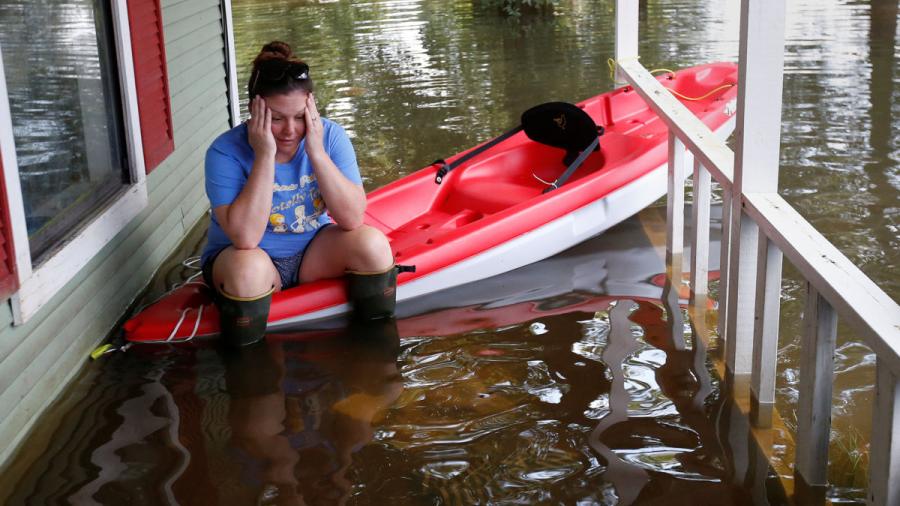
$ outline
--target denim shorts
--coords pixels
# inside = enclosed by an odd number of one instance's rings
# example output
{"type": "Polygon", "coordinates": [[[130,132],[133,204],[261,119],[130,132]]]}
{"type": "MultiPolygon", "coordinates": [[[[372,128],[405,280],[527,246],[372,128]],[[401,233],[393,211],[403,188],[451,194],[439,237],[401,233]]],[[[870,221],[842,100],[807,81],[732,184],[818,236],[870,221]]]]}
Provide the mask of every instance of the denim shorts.
{"type": "MultiPolygon", "coordinates": [[[[331,224],[327,224],[318,228],[313,237],[303,250],[292,256],[279,258],[269,257],[278,272],[282,283],[282,289],[290,288],[299,284],[299,269],[304,255],[309,246],[318,234],[331,224]]],[[[208,287],[213,287],[213,278],[212,274],[214,262],[218,256],[224,249],[224,248],[207,257],[207,261],[202,266],[203,278],[208,287]]]]}

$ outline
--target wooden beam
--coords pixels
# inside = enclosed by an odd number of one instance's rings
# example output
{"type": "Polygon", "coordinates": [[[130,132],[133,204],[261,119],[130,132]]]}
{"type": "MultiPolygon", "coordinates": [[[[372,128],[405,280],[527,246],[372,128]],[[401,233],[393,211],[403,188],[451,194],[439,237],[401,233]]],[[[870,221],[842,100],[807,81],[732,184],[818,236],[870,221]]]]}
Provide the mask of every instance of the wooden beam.
{"type": "MultiPolygon", "coordinates": [[[[639,38],[639,0],[616,0],[616,6],[615,10],[616,20],[615,49],[615,58],[617,62],[629,60],[637,60],[639,52],[638,44],[639,38]]],[[[619,69],[616,69],[615,81],[623,81],[624,77],[619,69]]]]}
{"type": "MultiPolygon", "coordinates": [[[[777,191],[779,163],[784,46],[784,18],[785,6],[783,0],[741,0],[738,94],[736,122],[736,149],[734,155],[733,195],[738,196],[747,191],[777,191]]],[[[755,223],[743,215],[741,198],[736,198],[732,203],[731,255],[729,265],[728,313],[726,327],[726,361],[731,374],[751,373],[751,358],[753,354],[754,315],[755,310],[758,230],[755,223]]]]}
{"type": "Polygon", "coordinates": [[[821,491],[827,484],[828,447],[830,438],[834,367],[834,356],[836,337],[837,316],[831,305],[820,295],[812,284],[807,281],[807,296],[803,320],[803,333],[801,341],[800,376],[799,392],[797,440],[795,473],[805,487],[821,491]]]}
{"type": "Polygon", "coordinates": [[[699,160],[695,158],[693,172],[693,192],[691,237],[690,241],[691,249],[691,263],[690,286],[691,290],[690,303],[695,306],[699,298],[705,301],[708,291],[709,247],[711,187],[711,176],[699,160]]]}
{"type": "Polygon", "coordinates": [[[689,162],[690,154],[685,152],[685,146],[670,129],[668,147],[668,180],[667,203],[667,237],[666,260],[669,281],[663,292],[663,301],[667,311],[667,323],[672,332],[673,346],[678,350],[685,350],[684,321],[679,301],[683,279],[684,241],[684,218],[685,184],[686,166],[689,162]]]}
{"type": "Polygon", "coordinates": [[[772,240],[801,275],[815,286],[820,294],[842,315],[842,319],[852,325],[866,343],[895,375],[900,375],[900,306],[894,301],[809,223],[779,195],[772,193],[752,193],[744,195],[744,211],[758,223],[762,232],[772,240]]]}
{"type": "Polygon", "coordinates": [[[742,0],[740,32],[736,140],[734,159],[734,177],[735,193],[752,192],[777,192],[779,164],[784,52],[785,0],[742,0]]]}
{"type": "Polygon", "coordinates": [[[720,339],[719,350],[720,352],[724,351],[724,342],[727,318],[729,310],[727,302],[729,265],[731,244],[730,238],[731,206],[731,192],[723,187],[722,194],[722,213],[721,222],[720,255],[718,295],[717,333],[720,339]]]}
{"type": "Polygon", "coordinates": [[[732,121],[718,131],[725,135],[721,137],[714,133],[693,113],[689,110],[636,60],[626,60],[617,62],[625,77],[652,110],[669,126],[670,132],[674,130],[675,134],[723,187],[730,190],[733,171],[734,155],[723,140],[733,129],[732,121]]]}
{"type": "Polygon", "coordinates": [[[732,375],[747,375],[751,373],[752,367],[755,299],[756,295],[757,247],[759,236],[757,225],[752,219],[742,212],[740,199],[732,199],[730,231],[730,250],[727,297],[728,311],[725,329],[725,359],[728,373],[732,375]]]}
{"type": "Polygon", "coordinates": [[[870,449],[869,485],[868,502],[871,506],[900,504],[900,376],[894,374],[879,356],[876,365],[876,392],[873,424],[870,449]]]}
{"type": "Polygon", "coordinates": [[[677,292],[682,282],[683,261],[684,205],[684,190],[686,155],[683,144],[670,129],[668,147],[668,179],[667,204],[667,227],[666,260],[672,282],[677,292]]]}
{"type": "Polygon", "coordinates": [[[777,355],[782,273],[782,254],[776,245],[763,236],[759,240],[756,288],[757,298],[755,308],[756,325],[754,331],[753,359],[751,381],[751,419],[756,427],[765,428],[771,427],[775,400],[775,378],[777,367],[777,355]]]}

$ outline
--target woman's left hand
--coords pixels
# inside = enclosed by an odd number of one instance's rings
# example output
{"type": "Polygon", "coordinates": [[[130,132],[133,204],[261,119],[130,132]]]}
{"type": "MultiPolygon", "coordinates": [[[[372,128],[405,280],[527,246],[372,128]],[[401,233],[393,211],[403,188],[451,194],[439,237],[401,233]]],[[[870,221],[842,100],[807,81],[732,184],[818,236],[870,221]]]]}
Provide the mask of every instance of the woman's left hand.
{"type": "Polygon", "coordinates": [[[305,148],[307,155],[312,158],[321,155],[325,153],[323,142],[323,127],[319,112],[316,105],[315,99],[312,93],[308,93],[306,101],[306,112],[304,117],[306,128],[306,139],[305,148]]]}

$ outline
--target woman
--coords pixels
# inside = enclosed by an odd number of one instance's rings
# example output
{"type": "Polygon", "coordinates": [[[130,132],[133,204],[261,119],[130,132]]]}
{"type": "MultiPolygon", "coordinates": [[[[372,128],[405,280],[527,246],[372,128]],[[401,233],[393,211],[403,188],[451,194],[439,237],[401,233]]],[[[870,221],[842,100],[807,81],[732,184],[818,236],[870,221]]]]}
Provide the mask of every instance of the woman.
{"type": "Polygon", "coordinates": [[[213,214],[202,262],[205,281],[214,289],[220,313],[222,334],[231,344],[246,345],[263,338],[272,293],[301,283],[348,274],[349,295],[357,317],[370,318],[392,316],[396,275],[390,244],[381,232],[362,223],[366,200],[353,147],[342,127],[318,115],[308,65],[294,57],[288,44],[276,41],[266,44],[254,61],[249,84],[251,119],[218,137],[207,150],[205,166],[206,188],[213,214]]]}

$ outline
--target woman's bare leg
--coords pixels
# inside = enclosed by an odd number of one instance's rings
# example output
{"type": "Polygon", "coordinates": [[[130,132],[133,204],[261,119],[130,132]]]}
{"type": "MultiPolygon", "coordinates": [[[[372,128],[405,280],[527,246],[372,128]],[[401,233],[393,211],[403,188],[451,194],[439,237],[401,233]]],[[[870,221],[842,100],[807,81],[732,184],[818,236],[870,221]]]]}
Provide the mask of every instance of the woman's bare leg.
{"type": "Polygon", "coordinates": [[[273,288],[277,291],[281,289],[281,282],[280,277],[274,265],[268,255],[260,248],[248,250],[244,249],[237,249],[232,246],[222,251],[217,257],[213,266],[213,279],[216,290],[223,292],[234,297],[255,297],[265,293],[273,288]]]}
{"type": "Polygon", "coordinates": [[[336,226],[330,226],[318,233],[305,252],[299,271],[300,282],[308,282],[320,279],[340,277],[348,270],[363,272],[381,272],[391,267],[395,263],[388,239],[378,230],[366,224],[349,231],[336,226]]]}

